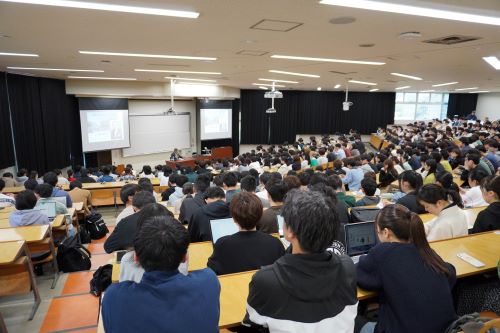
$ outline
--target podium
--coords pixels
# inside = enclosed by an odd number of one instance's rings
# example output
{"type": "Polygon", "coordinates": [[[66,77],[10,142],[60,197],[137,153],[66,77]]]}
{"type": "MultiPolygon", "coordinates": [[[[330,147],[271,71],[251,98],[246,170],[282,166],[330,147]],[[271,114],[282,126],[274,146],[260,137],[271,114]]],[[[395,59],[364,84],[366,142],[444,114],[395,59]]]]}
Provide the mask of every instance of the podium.
{"type": "Polygon", "coordinates": [[[212,153],[209,155],[204,155],[193,157],[185,158],[181,160],[174,161],[166,160],[165,163],[173,169],[176,169],[176,165],[180,165],[184,167],[190,167],[194,169],[195,165],[196,165],[196,161],[200,162],[201,161],[209,160],[226,159],[233,159],[233,152],[232,147],[229,146],[227,147],[212,148],[212,153]]]}

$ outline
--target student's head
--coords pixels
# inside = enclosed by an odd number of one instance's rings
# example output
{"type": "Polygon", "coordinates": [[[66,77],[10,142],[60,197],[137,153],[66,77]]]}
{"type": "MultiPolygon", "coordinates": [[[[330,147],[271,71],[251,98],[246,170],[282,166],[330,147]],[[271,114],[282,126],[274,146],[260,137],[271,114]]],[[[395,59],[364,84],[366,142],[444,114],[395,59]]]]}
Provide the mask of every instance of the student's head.
{"type": "Polygon", "coordinates": [[[28,172],[27,169],[23,168],[22,168],[18,170],[17,175],[18,177],[22,177],[26,176],[28,172]]]}
{"type": "Polygon", "coordinates": [[[183,185],[182,190],[183,195],[192,195],[194,191],[193,184],[193,183],[188,182],[183,185]]]}
{"type": "Polygon", "coordinates": [[[336,191],[343,191],[344,189],[343,184],[341,178],[337,175],[334,174],[327,177],[327,185],[331,187],[336,191]]]}
{"type": "Polygon", "coordinates": [[[213,186],[215,187],[209,187],[204,193],[204,198],[207,204],[208,204],[221,200],[225,200],[225,194],[223,189],[217,186],[213,186]]]}
{"type": "Polygon", "coordinates": [[[136,184],[126,184],[121,188],[120,193],[120,198],[123,203],[127,205],[131,205],[134,195],[141,190],[140,186],[136,184]]]}
{"type": "Polygon", "coordinates": [[[148,178],[142,178],[138,180],[138,185],[141,189],[142,190],[148,192],[153,193],[154,189],[150,179],[148,178]]]}
{"type": "Polygon", "coordinates": [[[476,153],[472,153],[470,152],[466,154],[464,165],[466,168],[470,170],[476,167],[480,162],[480,154],[476,153]]]}
{"type": "Polygon", "coordinates": [[[414,191],[418,191],[423,184],[423,181],[421,175],[414,171],[408,170],[406,170],[399,175],[400,186],[400,190],[405,193],[414,192],[414,191]]]}
{"type": "Polygon", "coordinates": [[[176,183],[176,187],[178,187],[182,188],[184,184],[188,182],[189,180],[187,176],[183,174],[179,174],[181,175],[177,175],[177,177],[175,179],[176,183]]]}
{"type": "Polygon", "coordinates": [[[255,229],[257,223],[262,216],[263,212],[263,206],[261,201],[255,194],[247,192],[240,192],[235,195],[232,199],[230,207],[231,209],[231,214],[235,222],[239,225],[241,229],[246,230],[251,230],[255,229]]]}
{"type": "Polygon", "coordinates": [[[37,180],[35,179],[29,179],[25,181],[24,184],[25,189],[34,191],[37,185],[39,184],[37,180]]]}
{"type": "Polygon", "coordinates": [[[284,218],[284,230],[285,238],[293,244],[293,251],[302,251],[308,253],[321,253],[325,251],[327,247],[331,245],[336,236],[338,228],[338,220],[333,201],[329,198],[320,193],[315,191],[311,192],[296,190],[292,190],[287,195],[283,209],[282,215],[284,218]]]}
{"type": "Polygon", "coordinates": [[[471,188],[472,187],[478,186],[480,185],[482,180],[488,176],[488,175],[485,170],[484,170],[480,168],[476,168],[472,170],[471,170],[468,177],[468,182],[471,188]]]}
{"type": "Polygon", "coordinates": [[[361,187],[363,191],[366,196],[374,196],[377,189],[377,184],[373,179],[369,178],[363,178],[361,182],[361,187]]]}
{"type": "Polygon", "coordinates": [[[462,208],[463,208],[462,200],[458,192],[452,190],[448,190],[436,184],[427,184],[420,188],[417,195],[417,200],[424,208],[428,212],[434,215],[438,215],[441,211],[451,204],[454,204],[462,208]]]}
{"type": "Polygon", "coordinates": [[[435,174],[437,169],[437,161],[431,158],[429,159],[428,159],[423,163],[425,163],[425,167],[428,173],[428,175],[433,174],[435,174]]]}
{"type": "Polygon", "coordinates": [[[144,206],[150,203],[156,203],[156,200],[154,196],[151,192],[145,191],[138,191],[134,196],[132,202],[133,207],[136,212],[141,210],[144,206]]]}
{"type": "Polygon", "coordinates": [[[450,173],[446,171],[440,171],[436,176],[436,184],[441,186],[442,187],[447,190],[451,190],[459,192],[459,190],[458,186],[454,182],[453,175],[450,173]]]}
{"type": "Polygon", "coordinates": [[[74,181],[72,181],[69,186],[70,190],[72,190],[76,188],[78,188],[82,189],[83,186],[81,182],[76,180],[74,181]]]}
{"type": "Polygon", "coordinates": [[[308,186],[310,181],[311,176],[310,173],[306,172],[303,172],[299,174],[298,177],[300,181],[302,186],[308,186]]]}
{"type": "Polygon", "coordinates": [[[40,198],[49,198],[52,196],[53,188],[54,187],[49,184],[45,183],[43,184],[36,185],[35,192],[40,198]]]}
{"type": "Polygon", "coordinates": [[[483,197],[486,202],[490,204],[494,202],[500,201],[500,176],[487,176],[489,177],[484,178],[482,182],[481,183],[481,188],[483,197]]]}
{"type": "MultiPolygon", "coordinates": [[[[284,180],[282,181],[273,180],[273,181],[268,182],[266,185],[266,190],[268,193],[269,198],[275,203],[282,203],[289,189],[287,184],[284,180]]],[[[287,176],[285,179],[288,178],[287,176]]]]}
{"type": "Polygon", "coordinates": [[[68,178],[71,178],[74,174],[73,170],[69,169],[67,171],[68,178]]]}
{"type": "Polygon", "coordinates": [[[16,210],[22,210],[33,209],[35,206],[37,202],[37,198],[34,192],[30,190],[25,190],[18,193],[15,198],[15,206],[16,210]]]}
{"type": "Polygon", "coordinates": [[[238,179],[237,175],[233,172],[229,172],[225,173],[222,180],[223,180],[223,184],[225,188],[231,188],[236,186],[237,184],[238,179]]]}
{"type": "Polygon", "coordinates": [[[149,165],[144,165],[143,168],[142,172],[146,175],[150,175],[152,172],[151,166],[149,165]]]}
{"type": "Polygon", "coordinates": [[[398,204],[386,206],[380,210],[375,219],[375,226],[379,240],[382,242],[400,242],[413,244],[417,249],[425,264],[437,273],[450,275],[443,261],[430,247],[427,241],[423,223],[420,217],[403,206],[398,204]]]}
{"type": "Polygon", "coordinates": [[[47,172],[43,177],[43,182],[50,185],[55,186],[57,185],[58,179],[57,175],[53,172],[47,172]]]}
{"type": "Polygon", "coordinates": [[[81,177],[87,177],[88,175],[88,169],[82,168],[81,167],[80,173],[81,177]]]}
{"type": "Polygon", "coordinates": [[[5,182],[4,180],[0,178],[0,193],[5,187],[5,182]]]}
{"type": "Polygon", "coordinates": [[[287,185],[287,189],[289,190],[294,189],[298,189],[301,187],[301,183],[299,179],[296,175],[289,175],[284,178],[283,177],[283,182],[287,185]]]}
{"type": "Polygon", "coordinates": [[[197,193],[204,193],[206,190],[210,185],[210,178],[209,176],[205,174],[202,174],[197,177],[195,182],[194,184],[194,188],[197,193]]]}
{"type": "Polygon", "coordinates": [[[244,177],[241,180],[241,189],[242,191],[253,192],[251,193],[255,192],[257,184],[256,179],[254,176],[249,175],[244,177]]]}
{"type": "Polygon", "coordinates": [[[13,174],[9,172],[5,172],[2,176],[2,177],[7,178],[13,178],[13,174]]]}
{"type": "Polygon", "coordinates": [[[176,270],[181,262],[185,262],[187,250],[189,243],[189,235],[187,230],[177,221],[173,217],[166,215],[152,216],[143,221],[134,241],[134,247],[137,258],[140,264],[146,272],[157,271],[171,271],[176,270]]]}
{"type": "Polygon", "coordinates": [[[62,171],[59,169],[54,169],[53,172],[58,176],[62,176],[62,171]]]}
{"type": "Polygon", "coordinates": [[[158,216],[162,216],[160,215],[174,217],[173,213],[169,210],[163,205],[158,203],[148,203],[138,212],[137,229],[137,233],[144,222],[144,221],[151,217],[158,216]]]}
{"type": "Polygon", "coordinates": [[[105,175],[109,175],[111,173],[111,169],[110,167],[106,165],[107,166],[103,166],[102,169],[102,173],[105,175]]]}

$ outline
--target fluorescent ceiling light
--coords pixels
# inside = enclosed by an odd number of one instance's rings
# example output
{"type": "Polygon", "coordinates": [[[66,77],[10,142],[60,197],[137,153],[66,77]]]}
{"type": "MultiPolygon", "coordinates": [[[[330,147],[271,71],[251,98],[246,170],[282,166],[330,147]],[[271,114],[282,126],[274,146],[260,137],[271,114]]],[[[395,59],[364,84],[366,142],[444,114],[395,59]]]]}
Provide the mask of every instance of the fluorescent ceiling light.
{"type": "Polygon", "coordinates": [[[472,92],[468,92],[471,93],[488,93],[491,91],[470,91],[472,92]]]}
{"type": "Polygon", "coordinates": [[[436,90],[424,90],[419,92],[423,93],[436,92],[434,91],[436,90]]]}
{"type": "Polygon", "coordinates": [[[497,57],[493,56],[489,56],[491,57],[483,57],[483,61],[484,60],[494,68],[497,70],[500,70],[500,61],[497,57]]]}
{"type": "Polygon", "coordinates": [[[103,70],[91,70],[73,69],[53,68],[42,68],[18,67],[10,67],[9,65],[8,69],[25,70],[31,70],[50,71],[55,71],[74,72],[99,72],[101,73],[105,71],[103,70]]]}
{"type": "Polygon", "coordinates": [[[37,54],[19,53],[18,53],[0,52],[0,56],[10,56],[27,57],[39,57],[39,55],[37,54]]]}
{"type": "Polygon", "coordinates": [[[411,88],[411,86],[404,86],[400,87],[396,87],[395,90],[401,90],[411,88]]]}
{"type": "Polygon", "coordinates": [[[382,62],[358,61],[354,60],[334,59],[330,58],[324,58],[306,57],[298,56],[276,55],[272,55],[271,58],[275,58],[293,60],[315,61],[322,62],[344,63],[353,64],[375,65],[386,65],[384,64],[386,63],[382,62]]]}
{"type": "Polygon", "coordinates": [[[354,80],[350,80],[347,82],[359,84],[369,85],[373,85],[373,86],[377,85],[377,83],[367,82],[354,80]]]}
{"type": "MultiPolygon", "coordinates": [[[[256,83],[255,83],[252,83],[252,85],[258,86],[262,86],[273,87],[273,84],[256,83]]],[[[286,87],[283,85],[275,84],[274,87],[286,87]]]]}
{"type": "Polygon", "coordinates": [[[479,88],[477,87],[470,87],[468,88],[463,88],[455,89],[455,91],[461,91],[472,90],[476,90],[479,88]]]}
{"type": "Polygon", "coordinates": [[[259,88],[264,90],[268,90],[268,88],[263,86],[259,86],[259,88]]]}
{"type": "Polygon", "coordinates": [[[139,72],[145,72],[164,73],[174,73],[191,74],[210,75],[220,75],[223,73],[217,72],[208,72],[192,71],[188,71],[168,70],[162,70],[144,69],[134,69],[134,71],[139,72]]]}
{"type": "Polygon", "coordinates": [[[192,81],[209,82],[216,82],[216,80],[206,79],[200,79],[190,78],[176,77],[172,77],[168,76],[163,78],[167,79],[180,80],[188,81],[192,81]]]}
{"type": "Polygon", "coordinates": [[[104,77],[91,77],[73,76],[68,76],[68,79],[83,79],[102,80],[109,80],[128,81],[134,81],[138,79],[134,78],[122,78],[104,77]]]}
{"type": "Polygon", "coordinates": [[[316,78],[320,78],[320,76],[319,75],[309,74],[293,72],[282,71],[278,70],[269,70],[269,72],[273,73],[289,75],[299,76],[308,77],[316,78]]]}
{"type": "Polygon", "coordinates": [[[133,57],[151,58],[172,59],[194,60],[198,60],[211,61],[218,59],[214,57],[207,57],[185,56],[170,55],[152,54],[128,53],[109,52],[93,51],[81,51],[80,49],[79,54],[96,55],[114,56],[133,57]]]}
{"type": "Polygon", "coordinates": [[[274,82],[289,83],[293,84],[297,84],[300,82],[294,81],[282,80],[270,79],[260,78],[257,80],[265,81],[274,82]]]}
{"type": "Polygon", "coordinates": [[[438,87],[457,84],[460,82],[447,82],[449,83],[445,83],[432,85],[432,87],[438,87]]]}
{"type": "Polygon", "coordinates": [[[177,85],[194,85],[211,86],[218,86],[218,84],[212,83],[206,83],[190,82],[176,82],[177,85]]]}
{"type": "Polygon", "coordinates": [[[380,90],[377,88],[369,90],[369,92],[375,92],[380,90]]]}
{"type": "Polygon", "coordinates": [[[366,0],[351,0],[347,1],[343,0],[321,0],[320,3],[325,4],[344,7],[355,8],[369,10],[386,12],[411,15],[450,20],[465,22],[476,23],[500,26],[500,17],[487,16],[483,15],[471,14],[455,11],[436,9],[385,2],[366,0]]]}
{"type": "Polygon", "coordinates": [[[340,88],[342,86],[339,84],[337,84],[333,87],[336,89],[340,88]]]}
{"type": "Polygon", "coordinates": [[[415,80],[423,80],[422,78],[414,76],[398,73],[390,73],[391,75],[396,76],[403,77],[415,80]]]}
{"type": "Polygon", "coordinates": [[[26,4],[44,5],[49,6],[63,7],[83,9],[87,9],[108,11],[141,14],[165,16],[169,16],[187,18],[197,18],[200,14],[196,12],[173,10],[157,8],[133,6],[118,5],[112,4],[98,3],[79,1],[57,0],[0,0],[2,2],[6,2],[26,4]]]}

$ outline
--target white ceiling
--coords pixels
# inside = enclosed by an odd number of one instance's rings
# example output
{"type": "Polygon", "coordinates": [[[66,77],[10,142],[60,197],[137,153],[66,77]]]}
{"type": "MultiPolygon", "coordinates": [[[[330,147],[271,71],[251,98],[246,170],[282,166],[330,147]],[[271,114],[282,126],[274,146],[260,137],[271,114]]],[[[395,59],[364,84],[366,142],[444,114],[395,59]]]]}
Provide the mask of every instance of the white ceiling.
{"type": "MultiPolygon", "coordinates": [[[[500,57],[500,27],[354,9],[319,4],[319,0],[172,0],[168,4],[163,0],[136,1],[98,0],[102,2],[198,11],[201,16],[197,19],[189,19],[21,4],[0,2],[0,34],[11,36],[0,38],[0,52],[37,53],[40,58],[0,57],[0,71],[8,66],[72,68],[79,69],[101,69],[105,73],[77,73],[26,71],[19,72],[64,79],[69,75],[121,77],[134,77],[141,81],[167,82],[165,73],[134,72],[134,68],[222,72],[222,75],[202,78],[215,78],[219,84],[239,88],[257,88],[251,84],[263,78],[299,81],[299,84],[287,84],[285,89],[310,90],[321,87],[325,90],[334,90],[333,85],[342,84],[341,91],[347,79],[376,82],[380,91],[394,91],[395,87],[410,85],[412,91],[435,89],[441,91],[477,86],[481,90],[500,91],[500,73],[483,61],[481,57],[494,55],[500,57]],[[215,62],[86,55],[79,54],[78,50],[161,54],[218,57],[215,62]],[[386,62],[385,66],[374,66],[272,59],[271,54],[378,61],[386,62]],[[303,24],[289,32],[281,32],[249,29],[263,19],[298,22],[303,24]],[[478,40],[452,46],[427,44],[421,41],[453,34],[482,37],[478,40]],[[317,74],[321,78],[307,78],[268,73],[270,69],[317,74]],[[357,19],[354,23],[343,25],[332,25],[329,19],[351,15],[357,19]],[[423,36],[415,40],[403,40],[398,38],[399,33],[418,30],[423,36]],[[391,71],[423,77],[423,82],[391,76],[391,71]],[[457,85],[432,89],[431,84],[459,81],[457,85]],[[266,54],[259,56],[239,55],[239,51],[260,51],[266,54]],[[373,43],[374,47],[362,48],[357,45],[373,43]],[[335,74],[329,71],[352,73],[347,75],[335,74]]],[[[451,4],[468,13],[480,13],[500,17],[500,0],[436,0],[426,4],[438,8],[451,4]]],[[[350,84],[351,90],[366,91],[375,87],[350,84]]],[[[201,77],[184,73],[183,77],[201,77]]]]}

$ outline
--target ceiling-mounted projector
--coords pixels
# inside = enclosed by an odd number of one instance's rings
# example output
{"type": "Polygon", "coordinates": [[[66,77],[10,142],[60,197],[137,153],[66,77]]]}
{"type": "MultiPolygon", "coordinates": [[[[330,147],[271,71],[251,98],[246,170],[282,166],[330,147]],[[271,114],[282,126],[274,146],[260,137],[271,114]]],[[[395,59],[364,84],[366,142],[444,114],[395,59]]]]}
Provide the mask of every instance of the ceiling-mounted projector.
{"type": "Polygon", "coordinates": [[[268,109],[267,108],[266,113],[276,113],[276,109],[275,109],[272,107],[268,109]]]}
{"type": "Polygon", "coordinates": [[[278,99],[283,98],[283,93],[277,90],[273,90],[271,91],[266,91],[264,95],[265,98],[276,98],[278,99]]]}
{"type": "Polygon", "coordinates": [[[347,101],[345,102],[343,102],[343,111],[349,111],[350,106],[354,105],[353,104],[353,102],[347,101]]]}
{"type": "Polygon", "coordinates": [[[176,111],[172,108],[174,107],[170,107],[166,112],[166,115],[175,115],[176,113],[176,111]]]}

